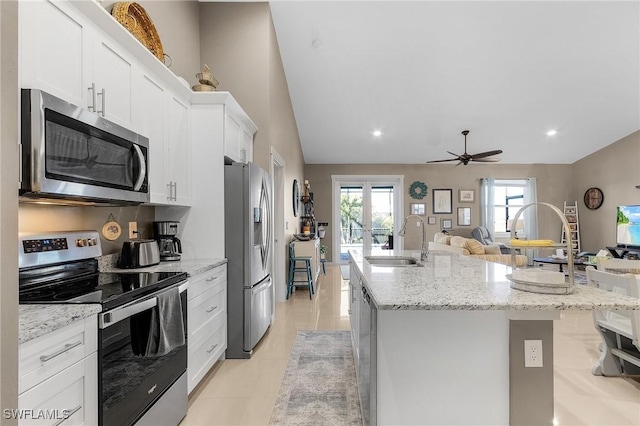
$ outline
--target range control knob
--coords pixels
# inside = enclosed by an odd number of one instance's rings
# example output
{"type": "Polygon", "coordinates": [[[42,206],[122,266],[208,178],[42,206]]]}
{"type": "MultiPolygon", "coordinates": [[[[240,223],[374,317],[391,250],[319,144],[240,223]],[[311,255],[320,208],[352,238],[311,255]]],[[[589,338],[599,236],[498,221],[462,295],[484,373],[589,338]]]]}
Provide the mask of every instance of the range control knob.
{"type": "Polygon", "coordinates": [[[76,239],[75,243],[76,247],[83,247],[87,246],[87,239],[83,238],[79,239],[76,239]]]}
{"type": "Polygon", "coordinates": [[[90,238],[88,239],[87,240],[88,246],[96,246],[97,244],[97,239],[95,238],[90,238]]]}

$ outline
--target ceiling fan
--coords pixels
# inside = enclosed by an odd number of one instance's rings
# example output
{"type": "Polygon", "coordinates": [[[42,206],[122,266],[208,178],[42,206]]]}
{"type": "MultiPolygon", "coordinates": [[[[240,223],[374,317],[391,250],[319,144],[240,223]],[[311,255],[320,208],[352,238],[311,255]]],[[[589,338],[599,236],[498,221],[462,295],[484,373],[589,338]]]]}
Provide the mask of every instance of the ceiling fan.
{"type": "Polygon", "coordinates": [[[497,162],[501,160],[498,158],[486,158],[496,155],[500,154],[504,151],[500,150],[494,150],[480,153],[476,154],[467,154],[467,143],[466,138],[469,133],[469,130],[463,130],[461,135],[464,135],[464,154],[460,155],[447,151],[450,154],[455,156],[456,158],[440,160],[427,161],[427,163],[433,163],[454,161],[458,161],[457,166],[461,164],[466,165],[471,161],[480,162],[497,162]]]}

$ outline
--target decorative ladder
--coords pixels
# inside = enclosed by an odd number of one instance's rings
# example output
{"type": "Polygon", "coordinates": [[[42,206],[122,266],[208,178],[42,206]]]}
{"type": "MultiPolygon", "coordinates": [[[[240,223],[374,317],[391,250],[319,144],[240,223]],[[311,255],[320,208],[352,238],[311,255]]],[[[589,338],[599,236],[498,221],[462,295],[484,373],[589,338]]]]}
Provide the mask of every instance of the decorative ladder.
{"type": "MultiPolygon", "coordinates": [[[[569,225],[570,230],[572,239],[573,251],[574,254],[581,251],[580,246],[579,219],[578,221],[578,205],[576,200],[573,205],[568,205],[565,200],[564,205],[563,212],[567,221],[569,225]]],[[[563,225],[562,230],[561,244],[567,244],[567,238],[566,231],[563,225]]]]}

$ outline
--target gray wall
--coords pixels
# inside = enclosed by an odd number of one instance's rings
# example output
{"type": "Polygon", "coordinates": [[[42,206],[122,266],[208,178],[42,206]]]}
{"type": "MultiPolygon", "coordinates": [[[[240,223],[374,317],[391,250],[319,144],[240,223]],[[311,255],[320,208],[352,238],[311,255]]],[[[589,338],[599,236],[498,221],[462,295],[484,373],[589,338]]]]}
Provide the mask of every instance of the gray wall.
{"type": "MultiPolygon", "coordinates": [[[[338,224],[332,223],[331,198],[332,184],[331,175],[404,175],[404,215],[408,214],[411,202],[422,202],[426,204],[427,216],[437,216],[437,225],[427,225],[427,239],[432,240],[434,234],[440,230],[440,218],[451,219],[453,224],[453,235],[470,236],[471,230],[480,224],[479,179],[483,177],[506,178],[514,178],[537,177],[538,201],[550,203],[557,206],[562,206],[564,201],[571,200],[572,189],[571,176],[573,168],[569,165],[548,165],[544,164],[524,165],[488,164],[463,166],[414,164],[402,165],[393,164],[385,165],[355,165],[351,164],[327,165],[305,165],[305,179],[309,180],[314,196],[315,217],[322,222],[330,222],[323,244],[329,248],[328,260],[334,259],[331,255],[333,241],[332,234],[338,224]],[[432,190],[434,189],[453,189],[453,214],[432,214],[432,190]],[[414,181],[424,182],[428,186],[427,196],[420,201],[412,199],[407,192],[414,181]],[[471,226],[457,226],[456,207],[471,207],[471,226]],[[458,203],[458,189],[475,189],[475,203],[458,203]]],[[[560,240],[561,223],[556,215],[549,209],[539,208],[539,238],[560,240]]],[[[420,249],[421,232],[420,228],[410,226],[404,241],[405,249],[420,249]]]]}
{"type": "MultiPolygon", "coordinates": [[[[303,177],[304,161],[286,80],[268,4],[264,3],[223,3],[201,3],[200,25],[201,35],[201,60],[210,66],[220,85],[217,90],[230,91],[258,127],[254,140],[253,162],[266,170],[270,169],[272,147],[285,161],[283,204],[284,222],[289,225],[285,230],[285,240],[278,249],[292,239],[292,234],[299,232],[299,226],[291,207],[293,179],[301,181],[303,177]]],[[[279,265],[285,271],[286,265],[279,265]]]]}
{"type": "MultiPolygon", "coordinates": [[[[194,75],[201,70],[203,65],[200,61],[200,46],[199,17],[200,3],[196,0],[173,0],[169,1],[147,0],[142,0],[137,2],[144,8],[155,27],[162,43],[163,51],[172,58],[166,62],[173,73],[187,80],[190,85],[199,84],[194,75]]],[[[110,13],[115,1],[107,0],[100,4],[110,13]]]]}
{"type": "Polygon", "coordinates": [[[155,208],[150,206],[122,207],[88,207],[54,206],[21,203],[19,209],[19,232],[26,232],[85,230],[96,230],[100,232],[103,226],[109,220],[109,215],[113,214],[114,219],[122,226],[122,233],[118,239],[114,241],[105,240],[100,234],[103,254],[119,253],[124,241],[128,240],[128,223],[132,221],[137,222],[141,238],[153,238],[152,224],[155,213],[155,208]]]}
{"type": "MultiPolygon", "coordinates": [[[[18,136],[18,60],[17,1],[0,1],[0,141],[2,149],[0,149],[0,309],[0,383],[2,384],[0,392],[0,408],[18,408],[17,400],[18,378],[18,298],[17,225],[18,221],[17,216],[18,136]]],[[[1,424],[17,424],[17,420],[9,420],[3,418],[1,424]]]]}
{"type": "Polygon", "coordinates": [[[616,206],[621,205],[640,204],[640,190],[634,186],[640,185],[640,130],[574,163],[572,184],[573,186],[572,199],[578,200],[580,229],[583,250],[596,251],[607,246],[615,246],[616,206]],[[590,210],[584,207],[583,196],[586,190],[591,187],[598,187],[604,192],[604,203],[598,210],[590,210]]]}

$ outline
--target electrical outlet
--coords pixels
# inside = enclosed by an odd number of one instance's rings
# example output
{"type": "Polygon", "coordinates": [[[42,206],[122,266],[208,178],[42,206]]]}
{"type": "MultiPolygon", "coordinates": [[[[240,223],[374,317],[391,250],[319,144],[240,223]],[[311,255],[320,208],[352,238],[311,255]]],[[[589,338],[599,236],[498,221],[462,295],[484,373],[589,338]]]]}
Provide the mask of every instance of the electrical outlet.
{"type": "Polygon", "coordinates": [[[525,367],[543,367],[542,342],[542,340],[525,340],[524,345],[525,367]]]}
{"type": "Polygon", "coordinates": [[[134,239],[138,238],[137,223],[138,222],[129,222],[129,239],[134,239]]]}

